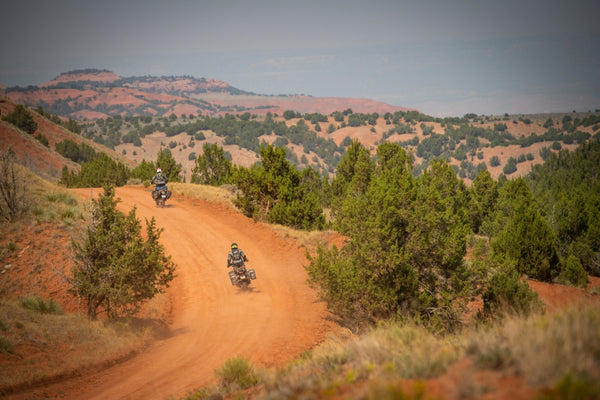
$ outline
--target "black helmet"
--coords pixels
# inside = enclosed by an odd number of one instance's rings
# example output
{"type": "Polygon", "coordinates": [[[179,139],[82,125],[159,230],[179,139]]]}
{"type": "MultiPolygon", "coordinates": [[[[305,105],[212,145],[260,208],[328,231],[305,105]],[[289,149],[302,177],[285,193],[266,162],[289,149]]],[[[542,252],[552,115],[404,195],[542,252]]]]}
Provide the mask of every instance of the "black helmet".
{"type": "Polygon", "coordinates": [[[232,251],[233,249],[237,249],[238,247],[237,243],[232,243],[231,246],[232,251]]]}

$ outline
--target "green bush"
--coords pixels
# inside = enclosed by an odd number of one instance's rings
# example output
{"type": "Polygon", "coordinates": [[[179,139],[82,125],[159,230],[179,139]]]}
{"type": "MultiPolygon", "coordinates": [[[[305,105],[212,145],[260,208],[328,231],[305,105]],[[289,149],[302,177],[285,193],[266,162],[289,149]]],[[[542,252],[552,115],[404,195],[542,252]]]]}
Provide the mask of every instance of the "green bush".
{"type": "Polygon", "coordinates": [[[3,336],[0,336],[0,353],[12,353],[14,350],[14,345],[12,341],[8,338],[3,336]]]}
{"type": "Polygon", "coordinates": [[[376,163],[369,159],[368,152],[360,144],[352,146],[338,166],[338,174],[332,184],[332,190],[337,198],[332,206],[337,231],[351,239],[339,252],[336,248],[329,250],[318,249],[316,257],[309,256],[310,265],[306,267],[311,283],[318,285],[328,306],[349,329],[360,330],[380,320],[400,316],[420,319],[436,327],[451,330],[457,326],[458,297],[462,297],[472,286],[463,262],[468,227],[467,190],[463,183],[459,181],[453,169],[444,161],[434,161],[419,179],[412,176],[412,159],[406,151],[396,144],[384,143],[378,147],[376,163]]]}
{"type": "Polygon", "coordinates": [[[520,280],[520,275],[515,268],[505,267],[492,276],[482,296],[484,304],[483,308],[484,316],[489,317],[496,317],[505,314],[514,314],[527,315],[532,312],[541,310],[542,305],[537,294],[531,290],[528,284],[520,280]]]}
{"type": "Polygon", "coordinates": [[[83,162],[79,174],[69,170],[64,165],[60,182],[67,185],[67,187],[101,187],[109,184],[117,186],[121,186],[125,185],[130,175],[130,171],[126,165],[121,162],[117,162],[112,159],[105,153],[101,153],[90,162],[83,162]]]}
{"type": "Polygon", "coordinates": [[[246,360],[241,357],[237,357],[226,360],[225,362],[220,368],[215,371],[215,373],[220,379],[221,384],[226,387],[234,385],[241,389],[245,389],[254,386],[258,383],[258,379],[254,370],[247,360],[246,360]]]}
{"type": "Polygon", "coordinates": [[[545,390],[538,396],[537,400],[551,400],[574,399],[590,400],[600,398],[600,384],[596,381],[586,376],[573,376],[572,374],[568,374],[557,383],[555,387],[545,390]]]}
{"type": "Polygon", "coordinates": [[[503,172],[505,175],[509,175],[517,171],[517,161],[514,157],[510,157],[509,159],[503,168],[503,172]]]}
{"type": "Polygon", "coordinates": [[[4,320],[2,319],[0,319],[0,331],[8,331],[10,327],[10,324],[4,320]]]}
{"type": "Polygon", "coordinates": [[[20,301],[21,306],[32,311],[42,314],[54,314],[59,315],[63,313],[62,307],[52,299],[46,300],[41,298],[37,296],[29,296],[31,297],[22,298],[20,301]]]}
{"type": "Polygon", "coordinates": [[[47,138],[47,137],[42,134],[38,134],[36,137],[36,139],[46,147],[49,147],[49,142],[47,138]]]}
{"type": "Polygon", "coordinates": [[[589,277],[582,264],[578,257],[572,254],[570,254],[567,259],[563,268],[559,276],[559,280],[566,283],[581,287],[585,287],[589,282],[589,277]]]}
{"type": "Polygon", "coordinates": [[[6,116],[2,117],[2,120],[14,125],[26,132],[32,134],[37,130],[38,126],[33,117],[29,111],[25,106],[21,105],[17,105],[14,111],[6,116]]]}

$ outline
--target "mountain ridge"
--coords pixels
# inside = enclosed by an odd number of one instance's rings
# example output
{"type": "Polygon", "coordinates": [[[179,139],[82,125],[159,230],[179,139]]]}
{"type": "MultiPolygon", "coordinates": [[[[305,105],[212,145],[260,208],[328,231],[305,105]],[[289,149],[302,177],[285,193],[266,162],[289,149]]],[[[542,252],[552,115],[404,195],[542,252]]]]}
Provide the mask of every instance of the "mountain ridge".
{"type": "Polygon", "coordinates": [[[328,113],[349,109],[355,112],[370,113],[381,113],[414,110],[406,107],[395,106],[369,99],[329,97],[314,97],[302,94],[286,95],[264,95],[238,89],[221,80],[183,76],[147,76],[121,77],[109,70],[85,69],[66,72],[47,82],[26,87],[0,87],[0,92],[13,101],[34,108],[41,106],[47,111],[65,118],[71,118],[81,121],[108,117],[116,115],[127,116],[152,115],[153,116],[193,114],[202,114],[211,116],[247,112],[258,115],[281,114],[288,109],[303,113],[328,113]]]}

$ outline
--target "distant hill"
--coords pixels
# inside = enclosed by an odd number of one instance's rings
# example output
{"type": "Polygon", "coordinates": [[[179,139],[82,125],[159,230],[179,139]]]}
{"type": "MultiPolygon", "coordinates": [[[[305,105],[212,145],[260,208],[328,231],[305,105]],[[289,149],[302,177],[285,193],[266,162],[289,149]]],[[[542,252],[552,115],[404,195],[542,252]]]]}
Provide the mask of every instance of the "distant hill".
{"type": "Polygon", "coordinates": [[[371,100],[354,98],[319,98],[303,95],[278,96],[260,95],[236,88],[223,81],[186,76],[140,77],[121,77],[108,70],[87,69],[67,72],[48,82],[36,86],[0,88],[0,93],[14,101],[35,108],[41,105],[45,111],[67,118],[72,118],[80,121],[104,118],[115,115],[128,116],[149,115],[153,116],[193,114],[213,115],[234,114],[248,111],[255,115],[281,114],[286,110],[292,110],[303,113],[314,112],[327,113],[348,109],[358,112],[369,113],[376,112],[382,114],[387,112],[404,111],[409,109],[371,100]]]}
{"type": "Polygon", "coordinates": [[[63,166],[76,170],[81,167],[56,152],[56,144],[68,138],[78,143],[83,142],[130,166],[138,165],[142,160],[155,161],[159,150],[167,147],[182,168],[183,178],[189,182],[196,157],[202,153],[204,143],[214,143],[224,148],[236,165],[249,167],[259,160],[260,144],[266,143],[285,148],[289,160],[299,168],[312,167],[323,175],[333,176],[338,163],[351,140],[359,140],[374,156],[378,145],[384,142],[398,143],[413,156],[416,175],[420,173],[435,158],[444,158],[456,169],[458,176],[469,183],[480,170],[488,170],[495,179],[504,174],[510,178],[527,175],[533,165],[542,163],[549,153],[565,149],[571,150],[600,131],[600,113],[557,113],[553,114],[480,116],[473,114],[451,118],[434,118],[415,111],[362,99],[314,98],[307,96],[263,96],[241,91],[221,81],[186,77],[144,77],[122,78],[107,70],[80,70],[63,74],[44,85],[5,89],[6,97],[0,97],[0,112],[6,116],[18,104],[28,105],[33,110],[41,107],[45,113],[70,123],[69,118],[79,120],[81,132],[76,134],[33,111],[39,129],[31,136],[4,122],[0,125],[0,149],[15,148],[21,161],[40,174],[58,178],[63,166]],[[48,141],[47,147],[35,138],[42,134],[48,141]]]}
{"type": "MultiPolygon", "coordinates": [[[[133,167],[135,162],[127,159],[116,152],[100,144],[94,142],[70,131],[61,126],[54,123],[36,112],[30,112],[38,126],[36,132],[32,135],[26,133],[11,124],[0,120],[0,151],[12,150],[19,162],[41,177],[54,181],[60,178],[62,169],[65,165],[71,170],[79,171],[80,165],[61,155],[56,151],[56,144],[67,139],[71,140],[78,144],[85,143],[98,152],[105,152],[114,159],[133,167]],[[47,142],[46,146],[40,139],[40,134],[47,142]]],[[[3,117],[13,112],[17,104],[6,98],[0,96],[0,113],[3,117]]]]}

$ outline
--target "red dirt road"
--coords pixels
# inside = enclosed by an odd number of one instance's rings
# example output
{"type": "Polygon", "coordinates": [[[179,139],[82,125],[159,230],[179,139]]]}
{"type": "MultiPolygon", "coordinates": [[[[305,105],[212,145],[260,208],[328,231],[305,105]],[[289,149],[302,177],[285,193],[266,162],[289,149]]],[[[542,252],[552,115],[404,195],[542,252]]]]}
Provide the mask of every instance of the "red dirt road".
{"type": "MultiPolygon", "coordinates": [[[[316,293],[306,285],[307,276],[303,266],[306,262],[304,250],[295,243],[277,236],[266,226],[255,222],[237,213],[224,205],[173,195],[164,209],[158,209],[152,202],[149,189],[138,187],[126,187],[116,189],[116,197],[120,198],[119,209],[127,213],[135,204],[138,219],[156,217],[157,226],[164,228],[160,241],[177,266],[177,276],[168,291],[172,306],[168,337],[153,344],[142,354],[97,374],[55,384],[35,391],[35,395],[47,398],[76,399],[162,399],[181,396],[216,380],[214,372],[229,358],[240,356],[259,366],[271,366],[280,365],[325,339],[327,333],[337,331],[337,326],[328,320],[325,305],[317,300],[316,293]],[[257,277],[248,290],[242,291],[232,286],[227,275],[226,258],[230,243],[236,241],[250,259],[248,266],[255,269],[257,277]]],[[[86,189],[78,191],[89,198],[90,190],[86,189]]],[[[94,199],[98,196],[99,190],[94,190],[94,199]]],[[[25,395],[29,399],[32,393],[25,395]]]]}

